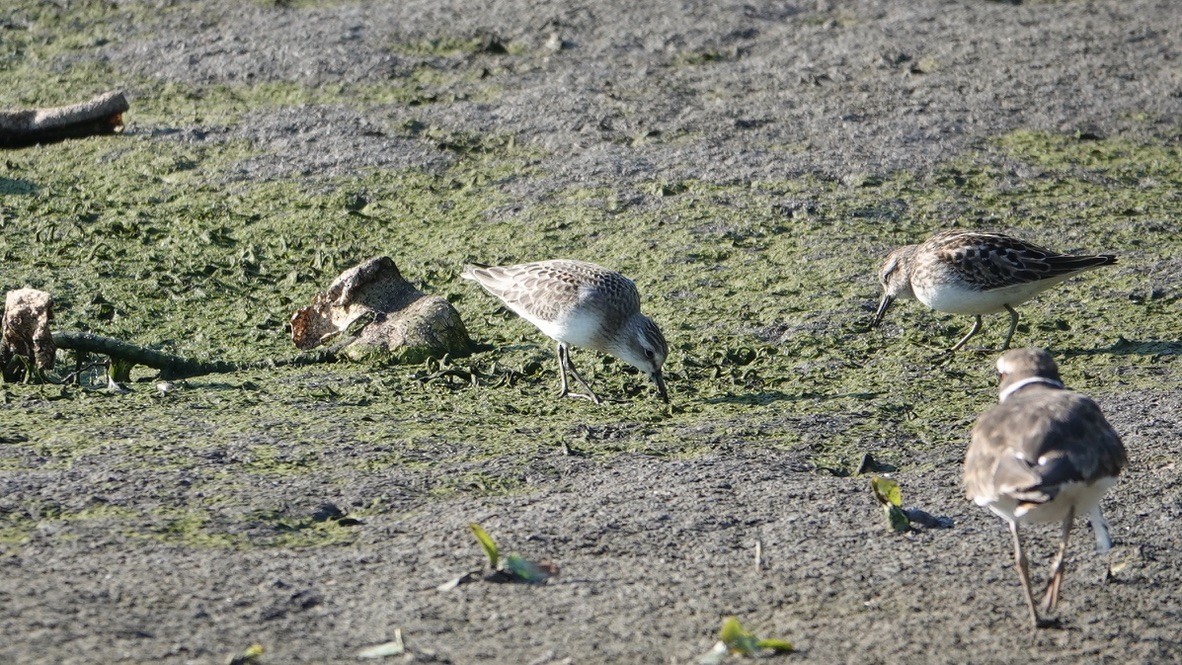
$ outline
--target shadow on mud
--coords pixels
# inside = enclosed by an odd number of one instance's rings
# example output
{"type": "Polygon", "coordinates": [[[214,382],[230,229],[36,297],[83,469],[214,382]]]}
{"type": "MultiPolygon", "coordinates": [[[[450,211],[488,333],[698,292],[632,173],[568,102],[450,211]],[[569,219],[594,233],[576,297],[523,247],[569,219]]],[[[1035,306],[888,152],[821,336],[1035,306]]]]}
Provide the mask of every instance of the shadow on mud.
{"type": "Polygon", "coordinates": [[[1057,354],[1064,358],[1079,356],[1112,355],[1130,355],[1161,356],[1182,355],[1182,341],[1139,340],[1128,340],[1121,337],[1118,341],[1106,347],[1100,347],[1087,349],[1073,348],[1066,348],[1057,350],[1057,354]]]}
{"type": "Polygon", "coordinates": [[[33,183],[25,180],[8,178],[0,176],[0,195],[32,195],[37,193],[38,187],[33,183]]]}
{"type": "Polygon", "coordinates": [[[779,391],[764,391],[764,392],[722,395],[701,400],[706,403],[715,404],[764,405],[780,402],[824,401],[838,399],[849,399],[872,400],[887,393],[881,392],[869,392],[834,394],[811,392],[792,394],[779,391]]]}

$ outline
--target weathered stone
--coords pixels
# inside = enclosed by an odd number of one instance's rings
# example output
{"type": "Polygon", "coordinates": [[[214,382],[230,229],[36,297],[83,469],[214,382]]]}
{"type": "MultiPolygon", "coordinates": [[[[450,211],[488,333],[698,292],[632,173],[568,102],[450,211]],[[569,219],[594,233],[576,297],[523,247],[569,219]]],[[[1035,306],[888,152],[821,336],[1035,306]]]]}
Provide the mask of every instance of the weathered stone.
{"type": "Polygon", "coordinates": [[[444,298],[423,294],[403,278],[392,259],[384,256],[368,260],[346,271],[336,278],[326,291],[315,296],[312,305],[298,310],[291,318],[292,340],[301,349],[310,349],[332,340],[364,316],[373,317],[358,333],[356,338],[341,349],[339,353],[353,360],[417,363],[430,357],[465,355],[472,350],[472,343],[457,311],[444,298]]]}

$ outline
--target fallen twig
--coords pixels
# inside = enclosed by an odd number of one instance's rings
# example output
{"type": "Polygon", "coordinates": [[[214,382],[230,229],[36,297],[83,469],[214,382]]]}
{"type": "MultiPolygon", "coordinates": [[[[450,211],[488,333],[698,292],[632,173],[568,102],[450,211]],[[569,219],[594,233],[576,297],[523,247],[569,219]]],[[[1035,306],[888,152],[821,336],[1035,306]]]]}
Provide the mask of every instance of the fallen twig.
{"type": "Polygon", "coordinates": [[[180,379],[206,374],[235,372],[244,370],[306,365],[336,361],[339,345],[289,358],[250,362],[204,361],[190,359],[132,344],[122,340],[87,332],[65,331],[55,331],[52,336],[57,349],[69,349],[85,353],[93,353],[105,355],[111,358],[113,367],[118,366],[117,376],[110,377],[117,381],[127,381],[131,366],[142,365],[160,370],[159,379],[180,379]]]}
{"type": "Polygon", "coordinates": [[[123,128],[122,114],[130,108],[122,91],[114,91],[99,95],[88,101],[67,106],[50,108],[13,111],[0,111],[0,148],[19,148],[60,141],[71,138],[120,133],[123,128]]]}

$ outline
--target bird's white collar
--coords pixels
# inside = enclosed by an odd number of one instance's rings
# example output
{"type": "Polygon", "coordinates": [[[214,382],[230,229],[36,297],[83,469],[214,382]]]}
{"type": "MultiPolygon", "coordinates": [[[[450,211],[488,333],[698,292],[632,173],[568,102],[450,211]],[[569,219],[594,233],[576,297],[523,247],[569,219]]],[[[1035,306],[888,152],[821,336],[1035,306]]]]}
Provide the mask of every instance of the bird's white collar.
{"type": "Polygon", "coordinates": [[[1060,382],[1055,380],[1037,376],[1023,379],[1005,388],[999,395],[999,402],[1003,402],[1015,392],[1024,387],[1036,383],[1040,383],[1060,389],[1064,389],[1064,385],[1060,382]]]}

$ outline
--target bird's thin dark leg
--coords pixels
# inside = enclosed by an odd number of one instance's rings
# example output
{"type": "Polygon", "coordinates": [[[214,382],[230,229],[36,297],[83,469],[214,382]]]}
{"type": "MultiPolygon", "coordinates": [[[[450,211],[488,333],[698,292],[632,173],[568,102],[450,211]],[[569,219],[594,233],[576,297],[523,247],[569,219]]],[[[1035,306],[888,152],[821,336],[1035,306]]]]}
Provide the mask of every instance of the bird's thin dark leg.
{"type": "Polygon", "coordinates": [[[570,372],[584,388],[588,392],[584,395],[577,395],[572,393],[571,396],[583,397],[592,401],[596,404],[601,404],[601,401],[590,386],[577,371],[569,357],[569,350],[568,352],[568,368],[570,372]]]}
{"type": "Polygon", "coordinates": [[[1045,590],[1041,606],[1043,612],[1048,612],[1054,609],[1059,599],[1061,583],[1065,572],[1065,559],[1069,536],[1073,525],[1074,507],[1070,507],[1063,523],[1060,546],[1052,567],[1052,573],[1045,590]]]}
{"type": "Polygon", "coordinates": [[[1112,547],[1112,543],[1109,531],[1109,527],[1100,510],[1099,506],[1095,506],[1088,517],[1089,522],[1092,528],[1096,542],[1096,553],[1101,554],[1108,552],[1112,547]]]}
{"type": "Polygon", "coordinates": [[[602,402],[587,383],[576,370],[570,358],[569,349],[565,344],[558,343],[558,352],[561,382],[560,397],[568,396],[567,397],[587,399],[597,404],[602,402]],[[573,393],[569,391],[566,375],[568,370],[586,390],[588,394],[573,393]]]}
{"type": "Polygon", "coordinates": [[[560,390],[558,397],[564,397],[569,393],[566,374],[567,356],[567,350],[565,344],[557,343],[557,356],[559,364],[560,384],[560,390]]]}
{"type": "Polygon", "coordinates": [[[982,325],[982,319],[980,315],[976,315],[974,324],[968,333],[949,350],[949,353],[953,353],[963,347],[968,340],[978,333],[982,325]]]}
{"type": "Polygon", "coordinates": [[[1004,305],[1004,306],[1011,316],[1011,322],[1009,331],[1001,348],[1001,350],[1007,350],[1009,347],[1017,326],[1019,318],[1018,312],[1008,304],[1004,305]]]}
{"type": "Polygon", "coordinates": [[[1031,616],[1032,628],[1037,629],[1040,624],[1037,607],[1034,601],[1029,576],[1029,563],[1022,549],[1017,522],[1010,522],[1011,533],[1013,537],[1014,545],[1015,566],[1018,572],[1031,616]]]}

